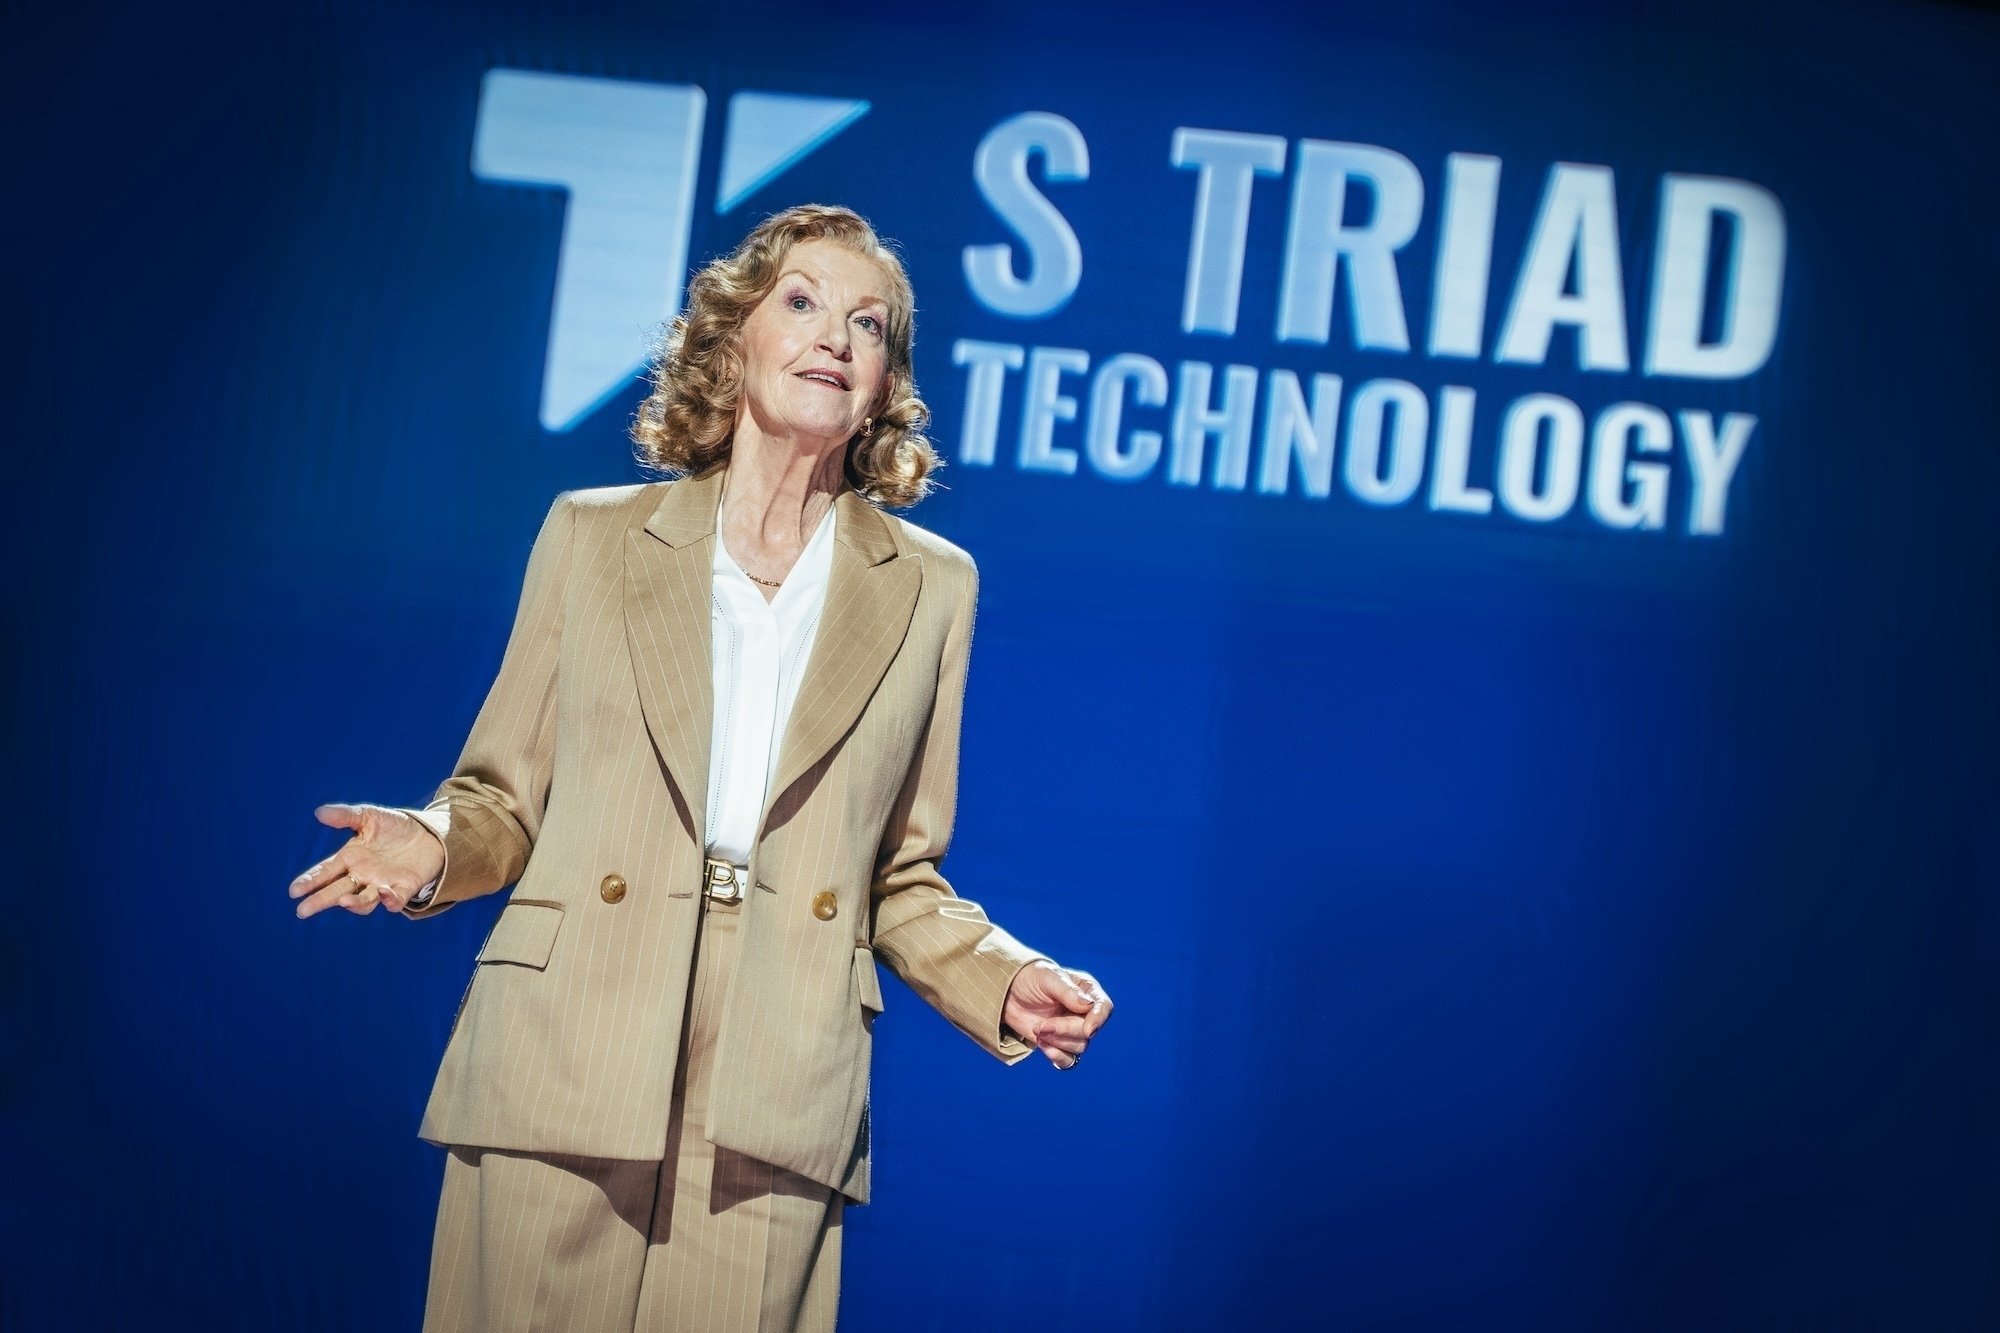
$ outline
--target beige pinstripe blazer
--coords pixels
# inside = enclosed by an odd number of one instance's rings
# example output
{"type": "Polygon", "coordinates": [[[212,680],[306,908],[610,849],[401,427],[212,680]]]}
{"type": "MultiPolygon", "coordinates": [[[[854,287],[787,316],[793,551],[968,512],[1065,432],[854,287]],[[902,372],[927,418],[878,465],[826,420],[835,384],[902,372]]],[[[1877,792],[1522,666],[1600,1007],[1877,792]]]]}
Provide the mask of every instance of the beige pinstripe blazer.
{"type": "MultiPolygon", "coordinates": [[[[662,1157],[698,914],[712,721],[711,570],[724,468],[677,481],[576,491],[558,496],[535,543],[504,661],[451,777],[419,816],[444,839],[447,869],[421,919],[519,881],[477,959],[419,1133],[432,1142],[651,1161],[662,1157]]],[[[716,1144],[783,1167],[866,1202],[869,1191],[869,1079],[872,1023],[882,1007],[877,958],[984,1049],[1012,1064],[1032,1049],[1000,1030],[1003,1001],[1016,970],[1037,958],[940,875],[954,817],[962,700],[977,593],[976,567],[965,551],[844,491],[825,607],[751,857],[737,963],[726,1002],[707,1135],[716,1144]],[[822,890],[836,897],[830,920],[811,907],[822,890]]]]}

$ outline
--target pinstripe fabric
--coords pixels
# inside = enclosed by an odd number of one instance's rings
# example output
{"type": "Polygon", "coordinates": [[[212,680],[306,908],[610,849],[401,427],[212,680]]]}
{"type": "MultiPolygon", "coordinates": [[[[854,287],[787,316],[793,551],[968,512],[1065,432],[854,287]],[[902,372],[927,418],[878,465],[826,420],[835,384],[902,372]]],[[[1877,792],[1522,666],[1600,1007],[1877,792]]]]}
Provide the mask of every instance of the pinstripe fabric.
{"type": "Polygon", "coordinates": [[[426,1307],[424,1333],[524,1333],[559,1329],[567,1333],[831,1333],[836,1319],[844,1201],[838,1191],[708,1143],[698,1130],[711,1089],[722,1008],[735,958],[739,907],[712,906],[704,918],[669,1126],[667,1156],[658,1163],[456,1147],[447,1158],[426,1307]]]}
{"type": "MultiPolygon", "coordinates": [[[[419,815],[444,839],[447,867],[423,919],[467,899],[516,884],[461,1004],[420,1132],[435,1143],[644,1161],[661,1161],[695,940],[712,713],[710,582],[723,468],[679,481],[569,492],[557,498],[534,545],[512,638],[453,775],[419,815]],[[599,891],[612,874],[628,886],[615,904],[599,891]]],[[[1005,992],[1018,968],[1040,956],[997,927],[939,873],[955,810],[961,711],[978,585],[973,561],[955,545],[874,507],[852,490],[843,492],[824,613],[753,851],[733,978],[722,1005],[706,1140],[866,1201],[868,1194],[868,1075],[882,961],[983,1049],[1012,1064],[1031,1050],[999,1029],[1005,992]],[[811,905],[823,890],[835,895],[836,915],[822,921],[811,905]]]]}

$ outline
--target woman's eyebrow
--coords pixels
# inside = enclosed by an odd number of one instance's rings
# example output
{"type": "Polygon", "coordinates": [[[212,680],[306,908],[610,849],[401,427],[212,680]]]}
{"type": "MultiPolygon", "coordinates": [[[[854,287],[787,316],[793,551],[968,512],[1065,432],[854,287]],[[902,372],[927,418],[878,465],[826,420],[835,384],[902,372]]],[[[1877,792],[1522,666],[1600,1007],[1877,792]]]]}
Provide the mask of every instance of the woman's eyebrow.
{"type": "MultiPolygon", "coordinates": [[[[782,283],[786,277],[796,276],[804,280],[817,289],[824,291],[824,284],[814,276],[802,270],[791,268],[781,273],[778,282],[782,283]]],[[[890,309],[888,299],[871,294],[861,297],[855,308],[870,304],[882,307],[885,311],[890,309]]]]}

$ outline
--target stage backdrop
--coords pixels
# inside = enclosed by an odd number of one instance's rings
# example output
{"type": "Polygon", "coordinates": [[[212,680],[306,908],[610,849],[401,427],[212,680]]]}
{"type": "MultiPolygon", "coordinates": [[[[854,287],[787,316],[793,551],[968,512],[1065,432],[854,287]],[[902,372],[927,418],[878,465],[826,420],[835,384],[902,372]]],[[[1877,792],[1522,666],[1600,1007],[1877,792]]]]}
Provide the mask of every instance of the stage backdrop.
{"type": "Polygon", "coordinates": [[[1953,4],[1419,5],[1016,7],[991,21],[871,6],[316,3],[11,13],[14,496],[8,584],[13,876],[1,946],[5,1328],[415,1329],[443,1156],[414,1133],[495,897],[429,922],[292,915],[286,881],[339,842],[310,813],[324,800],[421,804],[448,774],[501,655],[532,534],[559,491],[639,480],[627,437],[648,337],[676,310],[688,271],[786,204],[847,203],[901,243],[918,292],[918,386],[934,410],[945,488],[909,516],[970,550],[983,572],[951,877],[1021,938],[1104,979],[1119,1012],[1080,1071],[1000,1067],[895,984],[877,1036],[877,1203],[849,1212],[844,1324],[855,1329],[1995,1327],[2000,1324],[1995,760],[2000,471],[1994,440],[1996,18],[1953,4]]]}

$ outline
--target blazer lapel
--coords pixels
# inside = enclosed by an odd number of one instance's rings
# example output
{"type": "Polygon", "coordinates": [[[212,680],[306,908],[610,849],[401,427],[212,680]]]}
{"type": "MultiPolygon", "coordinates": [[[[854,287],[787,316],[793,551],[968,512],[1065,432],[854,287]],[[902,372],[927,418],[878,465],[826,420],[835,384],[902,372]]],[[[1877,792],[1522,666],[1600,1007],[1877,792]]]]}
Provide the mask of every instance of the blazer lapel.
{"type": "Polygon", "coordinates": [[[665,487],[659,504],[643,529],[628,532],[624,564],[624,611],[638,693],[648,732],[670,776],[685,796],[696,843],[704,843],[713,711],[711,596],[713,547],[724,469],[718,466],[705,473],[681,479],[665,487]]]}
{"type": "MultiPolygon", "coordinates": [[[[704,845],[713,712],[711,599],[714,551],[726,466],[670,483],[644,529],[628,533],[624,567],[624,605],[638,694],[649,733],[669,775],[687,798],[695,839],[704,845]]],[[[836,538],[820,625],[788,724],[762,818],[766,820],[779,797],[826,755],[853,726],[905,640],[922,582],[922,557],[899,554],[888,519],[852,488],[836,497],[836,538]]]]}
{"type": "Polygon", "coordinates": [[[879,684],[907,635],[922,582],[922,557],[899,554],[887,519],[856,491],[847,488],[837,498],[838,522],[824,607],[807,668],[786,727],[784,740],[759,827],[759,838],[777,801],[848,733],[879,684]]]}

